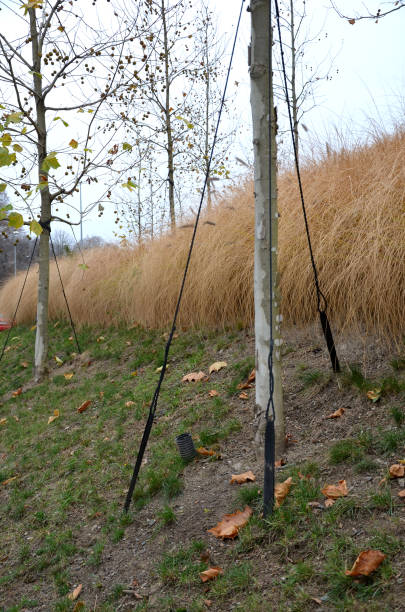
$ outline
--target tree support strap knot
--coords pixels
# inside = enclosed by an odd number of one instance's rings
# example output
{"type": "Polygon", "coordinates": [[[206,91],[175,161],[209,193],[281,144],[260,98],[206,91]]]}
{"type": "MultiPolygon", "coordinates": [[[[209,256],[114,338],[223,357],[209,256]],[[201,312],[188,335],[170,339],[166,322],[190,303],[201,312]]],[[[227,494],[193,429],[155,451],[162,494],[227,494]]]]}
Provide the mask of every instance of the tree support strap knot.
{"type": "Polygon", "coordinates": [[[46,231],[50,234],[51,232],[51,219],[50,219],[46,221],[40,221],[38,222],[42,229],[46,231]]]}

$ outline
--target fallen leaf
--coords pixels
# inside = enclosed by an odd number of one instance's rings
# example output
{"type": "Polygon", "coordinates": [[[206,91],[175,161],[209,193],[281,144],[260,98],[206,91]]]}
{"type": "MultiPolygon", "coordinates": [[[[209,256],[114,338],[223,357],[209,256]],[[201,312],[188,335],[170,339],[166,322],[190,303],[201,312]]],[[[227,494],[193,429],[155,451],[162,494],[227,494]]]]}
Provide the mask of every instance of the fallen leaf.
{"type": "Polygon", "coordinates": [[[129,347],[130,346],[132,345],[131,341],[126,341],[126,343],[129,347]]]}
{"type": "Polygon", "coordinates": [[[275,507],[278,508],[282,503],[289,492],[292,482],[292,477],[288,477],[284,482],[276,484],[275,487],[275,507]]]}
{"type": "Polygon", "coordinates": [[[248,472],[237,475],[232,475],[230,482],[230,484],[236,483],[237,484],[242,484],[248,482],[253,482],[257,479],[256,478],[252,471],[250,469],[248,472]]]}
{"type": "Polygon", "coordinates": [[[310,597],[312,598],[310,599],[319,605],[322,605],[322,600],[318,598],[314,597],[310,597]]]}
{"type": "Polygon", "coordinates": [[[405,459],[402,459],[398,461],[399,464],[404,465],[405,465],[405,459]]]}
{"type": "Polygon", "coordinates": [[[221,362],[216,362],[212,364],[209,368],[209,374],[211,374],[213,372],[217,372],[222,369],[222,368],[227,367],[227,362],[223,361],[221,362]]]}
{"type": "Polygon", "coordinates": [[[7,419],[8,418],[4,417],[0,419],[0,426],[5,425],[7,423],[7,419]]]}
{"type": "Polygon", "coordinates": [[[21,365],[23,368],[27,368],[29,367],[29,363],[25,361],[23,361],[22,363],[21,361],[21,365]]]}
{"type": "Polygon", "coordinates": [[[398,492],[398,497],[401,497],[399,498],[404,499],[405,497],[405,489],[403,489],[398,492]]]}
{"type": "Polygon", "coordinates": [[[129,408],[135,405],[135,402],[130,400],[126,402],[125,403],[125,407],[129,408]]]}
{"type": "Polygon", "coordinates": [[[358,556],[351,570],[346,570],[344,574],[351,576],[358,576],[362,575],[367,576],[377,569],[384,559],[385,559],[386,555],[381,552],[382,551],[369,549],[361,552],[358,556]]]}
{"type": "Polygon", "coordinates": [[[394,464],[390,466],[389,470],[390,478],[400,478],[404,477],[405,473],[405,466],[403,465],[398,464],[394,464]]]}
{"type": "Polygon", "coordinates": [[[210,607],[212,604],[212,600],[205,599],[203,600],[205,605],[208,607],[210,607]]]}
{"type": "Polygon", "coordinates": [[[104,395],[104,391],[100,391],[99,394],[100,398],[103,399],[104,395]]]}
{"type": "Polygon", "coordinates": [[[328,498],[333,499],[337,499],[340,497],[348,495],[348,491],[347,486],[345,480],[339,480],[338,485],[327,485],[320,491],[328,498]]]}
{"type": "Polygon", "coordinates": [[[366,395],[367,395],[367,398],[371,400],[374,403],[378,401],[380,399],[382,390],[380,389],[382,388],[375,388],[373,389],[368,391],[366,395]]]}
{"type": "Polygon", "coordinates": [[[105,337],[103,336],[99,336],[96,341],[99,343],[103,342],[105,339],[105,337]]]}
{"type": "Polygon", "coordinates": [[[210,390],[209,392],[209,396],[211,397],[215,397],[220,395],[219,394],[218,391],[214,390],[210,390]]]}
{"type": "MultiPolygon", "coordinates": [[[[156,368],[155,372],[158,373],[162,371],[163,369],[163,365],[161,366],[157,368],[156,368]]],[[[169,368],[169,364],[167,364],[165,370],[168,370],[169,368]]]]}
{"type": "Polygon", "coordinates": [[[240,393],[238,397],[243,400],[248,400],[249,398],[249,397],[245,392],[241,392],[243,393],[240,393]]]}
{"type": "Polygon", "coordinates": [[[138,373],[136,369],[135,371],[131,372],[131,376],[134,377],[135,377],[139,374],[138,373]]]}
{"type": "Polygon", "coordinates": [[[13,391],[12,396],[15,397],[16,397],[22,394],[22,387],[18,388],[17,390],[13,391]]]}
{"type": "Polygon", "coordinates": [[[68,598],[73,601],[77,599],[77,598],[81,592],[83,587],[82,584],[79,584],[69,595],[68,593],[68,598]]]}
{"type": "Polygon", "coordinates": [[[85,603],[82,601],[77,601],[74,607],[72,612],[79,612],[79,610],[81,610],[85,607],[85,603]]]}
{"type": "Polygon", "coordinates": [[[199,447],[198,449],[197,447],[197,452],[202,455],[207,456],[213,456],[216,454],[215,451],[211,450],[212,449],[207,449],[204,447],[199,447]]]}
{"type": "Polygon", "coordinates": [[[182,377],[182,382],[196,382],[201,381],[207,378],[205,373],[201,371],[197,373],[190,373],[182,377]]]}
{"type": "Polygon", "coordinates": [[[37,327],[35,323],[30,329],[30,331],[34,331],[36,328],[37,327]]]}
{"type": "Polygon", "coordinates": [[[16,476],[9,478],[2,482],[2,486],[3,484],[4,486],[17,479],[18,476],[16,476]]]}
{"type": "Polygon", "coordinates": [[[74,373],[72,372],[68,373],[65,373],[64,376],[65,379],[68,380],[72,379],[72,378],[74,375],[74,373]]]}
{"type": "Polygon", "coordinates": [[[286,464],[285,463],[284,459],[278,459],[280,460],[276,460],[274,465],[275,465],[276,468],[279,468],[286,464]]]}
{"type": "Polygon", "coordinates": [[[331,414],[328,416],[324,418],[328,419],[332,419],[341,417],[344,414],[345,410],[343,407],[341,407],[331,414]]]}
{"type": "Polygon", "coordinates": [[[84,402],[83,402],[79,408],[77,408],[77,412],[80,413],[84,412],[90,406],[92,402],[92,400],[88,400],[84,402]]]}
{"type": "Polygon", "coordinates": [[[59,418],[60,414],[58,409],[55,409],[53,415],[48,418],[48,424],[52,423],[52,422],[58,418],[59,418]]]}
{"type": "Polygon", "coordinates": [[[253,512],[249,506],[246,506],[243,511],[237,511],[232,514],[226,514],[220,522],[214,527],[206,531],[209,533],[212,533],[215,537],[225,539],[234,539],[238,534],[239,529],[246,525],[253,512]]]}
{"type": "Polygon", "coordinates": [[[293,438],[292,434],[288,433],[285,436],[285,442],[288,446],[288,444],[297,443],[297,440],[293,438]]]}
{"type": "Polygon", "coordinates": [[[20,419],[19,418],[17,415],[13,415],[13,419],[14,418],[16,422],[19,422],[20,419]]]}
{"type": "Polygon", "coordinates": [[[325,507],[328,508],[332,506],[335,502],[336,500],[331,498],[327,498],[325,501],[325,507]]]}
{"type": "Polygon", "coordinates": [[[58,366],[64,365],[63,364],[63,360],[61,359],[56,355],[55,354],[54,358],[58,366]]]}
{"type": "Polygon", "coordinates": [[[204,583],[215,578],[219,575],[221,575],[224,573],[221,567],[215,566],[217,567],[211,567],[208,569],[200,573],[200,576],[203,583],[204,583]]]}
{"type": "Polygon", "coordinates": [[[248,383],[251,383],[255,381],[255,369],[253,369],[249,376],[247,380],[248,383]]]}
{"type": "Polygon", "coordinates": [[[244,383],[240,383],[237,385],[237,389],[240,390],[242,390],[252,388],[252,385],[250,383],[246,382],[244,383]]]}

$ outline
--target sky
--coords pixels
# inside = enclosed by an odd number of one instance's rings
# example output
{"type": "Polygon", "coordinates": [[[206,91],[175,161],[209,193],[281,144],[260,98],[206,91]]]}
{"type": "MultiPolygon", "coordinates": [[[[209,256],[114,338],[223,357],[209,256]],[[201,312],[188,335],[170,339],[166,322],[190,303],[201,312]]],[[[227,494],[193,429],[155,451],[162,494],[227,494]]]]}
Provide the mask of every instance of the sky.
{"type": "MultiPolygon", "coordinates": [[[[380,20],[377,24],[367,18],[350,25],[346,19],[341,19],[331,7],[329,0],[307,0],[307,28],[312,35],[320,34],[307,51],[304,62],[315,67],[321,62],[330,67],[331,80],[320,80],[316,87],[314,105],[303,120],[309,131],[301,134],[303,141],[320,143],[323,148],[326,142],[333,143],[337,133],[341,133],[347,141],[365,140],[374,130],[376,126],[390,129],[393,123],[402,119],[405,109],[405,58],[403,36],[405,29],[405,8],[380,20]]],[[[250,39],[250,15],[247,11],[249,0],[243,3],[242,19],[230,81],[230,93],[240,129],[230,156],[252,161],[251,142],[250,87],[247,60],[247,50],[250,39]]],[[[236,25],[241,5],[241,0],[207,0],[215,16],[218,33],[226,48],[223,60],[227,68],[236,25]]],[[[83,236],[99,235],[108,240],[114,239],[114,213],[106,208],[104,216],[99,218],[96,211],[84,220],[83,236]]],[[[374,0],[358,1],[336,0],[336,4],[342,13],[351,16],[377,10],[380,4],[374,0]]],[[[88,186],[82,185],[82,199],[86,201],[88,186]]],[[[283,113],[283,103],[278,101],[279,113],[283,113]]],[[[386,2],[381,8],[392,6],[392,2],[386,2]]]]}

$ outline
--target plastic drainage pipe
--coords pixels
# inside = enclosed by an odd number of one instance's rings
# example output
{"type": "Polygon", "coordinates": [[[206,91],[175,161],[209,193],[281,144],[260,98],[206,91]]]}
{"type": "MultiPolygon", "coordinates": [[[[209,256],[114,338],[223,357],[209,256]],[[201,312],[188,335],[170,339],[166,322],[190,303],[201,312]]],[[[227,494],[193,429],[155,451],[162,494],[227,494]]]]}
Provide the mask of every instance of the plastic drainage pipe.
{"type": "Polygon", "coordinates": [[[180,455],[183,460],[189,460],[193,459],[196,455],[196,451],[191,435],[188,433],[183,433],[176,437],[176,444],[178,448],[180,455]]]}

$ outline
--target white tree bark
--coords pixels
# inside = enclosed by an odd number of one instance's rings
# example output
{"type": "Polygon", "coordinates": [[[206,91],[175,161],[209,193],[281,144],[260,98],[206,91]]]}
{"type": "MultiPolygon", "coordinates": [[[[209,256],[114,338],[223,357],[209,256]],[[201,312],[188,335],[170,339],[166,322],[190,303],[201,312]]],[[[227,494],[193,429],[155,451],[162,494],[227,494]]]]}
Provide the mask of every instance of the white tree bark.
{"type": "Polygon", "coordinates": [[[276,458],[280,456],[284,448],[285,438],[282,388],[281,381],[281,347],[278,280],[277,269],[277,247],[278,227],[276,169],[276,117],[273,102],[273,91],[269,76],[271,69],[269,62],[269,39],[271,35],[269,23],[270,0],[251,0],[252,31],[250,76],[251,80],[251,103],[253,123],[255,211],[255,259],[254,282],[255,306],[256,370],[256,417],[258,425],[256,436],[259,454],[263,455],[265,420],[265,416],[269,395],[269,377],[268,358],[270,346],[270,259],[272,268],[273,283],[272,292],[272,321],[274,345],[273,358],[274,393],[276,448],[276,458]],[[272,159],[270,159],[269,121],[271,119],[271,145],[272,159]],[[271,238],[272,250],[270,258],[270,202],[271,204],[271,238]],[[271,171],[271,191],[270,195],[269,175],[271,171]]]}

